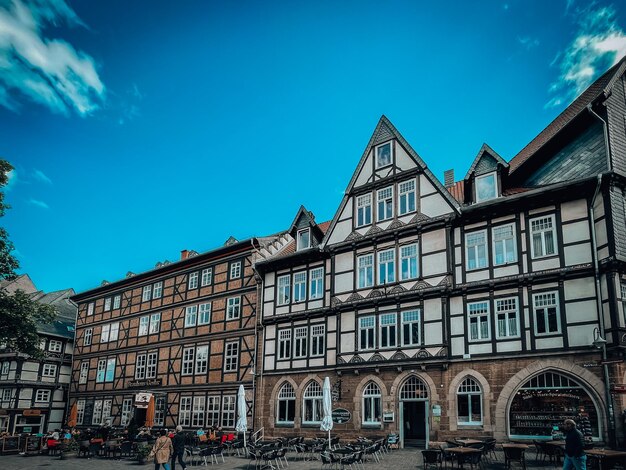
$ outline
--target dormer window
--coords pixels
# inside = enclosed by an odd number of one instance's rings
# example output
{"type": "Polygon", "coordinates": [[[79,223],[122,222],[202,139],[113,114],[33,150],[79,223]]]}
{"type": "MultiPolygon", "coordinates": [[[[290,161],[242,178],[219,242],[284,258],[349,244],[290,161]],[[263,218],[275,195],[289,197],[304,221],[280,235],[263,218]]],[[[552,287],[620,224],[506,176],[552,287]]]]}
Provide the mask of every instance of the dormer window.
{"type": "Polygon", "coordinates": [[[381,168],[390,165],[392,162],[391,146],[391,142],[387,142],[387,143],[380,145],[376,147],[376,169],[381,168]]]}
{"type": "Polygon", "coordinates": [[[299,251],[310,247],[310,230],[308,227],[307,229],[299,230],[297,234],[297,251],[299,251]]]}
{"type": "Polygon", "coordinates": [[[497,180],[496,172],[492,172],[481,176],[477,176],[475,179],[476,193],[476,202],[480,202],[498,197],[498,193],[497,180]]]}

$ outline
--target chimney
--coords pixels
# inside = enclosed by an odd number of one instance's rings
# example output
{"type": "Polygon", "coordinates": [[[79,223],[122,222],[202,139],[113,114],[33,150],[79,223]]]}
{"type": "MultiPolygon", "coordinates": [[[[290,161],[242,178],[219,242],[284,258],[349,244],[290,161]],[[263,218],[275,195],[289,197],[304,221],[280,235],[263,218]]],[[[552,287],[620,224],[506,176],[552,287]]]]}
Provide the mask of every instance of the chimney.
{"type": "Polygon", "coordinates": [[[183,249],[185,250],[181,250],[181,255],[180,259],[183,260],[187,259],[189,255],[189,250],[183,249]]]}
{"type": "Polygon", "coordinates": [[[454,169],[449,169],[444,172],[444,186],[447,188],[453,186],[455,182],[454,179],[454,169]]]}

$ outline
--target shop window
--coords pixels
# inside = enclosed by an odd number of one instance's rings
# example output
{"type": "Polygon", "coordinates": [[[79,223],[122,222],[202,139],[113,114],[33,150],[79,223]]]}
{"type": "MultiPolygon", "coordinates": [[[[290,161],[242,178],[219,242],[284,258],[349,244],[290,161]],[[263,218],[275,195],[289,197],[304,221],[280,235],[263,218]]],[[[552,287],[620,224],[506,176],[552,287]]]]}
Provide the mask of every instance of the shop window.
{"type": "Polygon", "coordinates": [[[482,425],[482,390],[479,384],[471,377],[467,377],[461,384],[457,391],[457,423],[460,425],[482,425]]]}
{"type": "Polygon", "coordinates": [[[305,390],[303,397],[303,418],[302,420],[303,424],[318,424],[321,422],[323,414],[323,394],[322,387],[316,382],[311,382],[305,390]]]}
{"type": "Polygon", "coordinates": [[[277,414],[277,423],[282,423],[293,424],[295,417],[295,392],[293,386],[286,382],[281,388],[278,395],[277,414]]]}
{"type": "Polygon", "coordinates": [[[380,388],[375,382],[369,382],[363,392],[363,402],[362,406],[363,412],[363,416],[362,423],[365,425],[380,425],[382,413],[382,400],[380,388]]]}

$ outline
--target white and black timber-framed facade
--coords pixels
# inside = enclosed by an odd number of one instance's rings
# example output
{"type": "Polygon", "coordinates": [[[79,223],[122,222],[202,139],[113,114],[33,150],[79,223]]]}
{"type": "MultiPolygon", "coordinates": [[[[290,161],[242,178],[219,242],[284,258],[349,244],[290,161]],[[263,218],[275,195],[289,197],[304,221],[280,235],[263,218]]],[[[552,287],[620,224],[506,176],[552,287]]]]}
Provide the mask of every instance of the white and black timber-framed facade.
{"type": "Polygon", "coordinates": [[[621,414],[625,404],[618,385],[626,383],[623,351],[626,346],[626,134],[623,124],[626,110],[625,79],[626,62],[622,60],[594,83],[508,163],[486,144],[482,145],[463,181],[440,183],[419,156],[385,117],[381,118],[352,177],[333,222],[317,226],[311,214],[302,209],[289,230],[296,236],[307,227],[316,243],[285,248],[256,266],[263,279],[261,317],[263,374],[258,383],[255,427],[264,426],[267,435],[319,434],[321,382],[328,375],[334,388],[335,408],[350,420],[335,425],[336,432],[348,436],[399,433],[404,444],[459,436],[493,436],[499,439],[549,439],[553,426],[569,416],[579,420],[587,439],[610,442],[623,437],[621,414]],[[322,295],[310,282],[313,271],[323,269],[322,295]],[[606,339],[606,358],[593,346],[594,334],[606,339]],[[315,338],[321,331],[327,336],[323,341],[315,338]]]}
{"type": "Polygon", "coordinates": [[[154,270],[135,275],[130,272],[125,279],[77,294],[74,299],[78,306],[76,341],[71,388],[72,403],[77,403],[79,427],[98,426],[108,420],[113,426],[129,426],[134,418],[134,425],[143,426],[146,420],[146,408],[135,401],[139,392],[151,393],[155,400],[155,427],[173,427],[180,424],[187,429],[198,429],[213,426],[233,429],[236,422],[236,395],[240,384],[245,387],[250,417],[252,416],[256,337],[257,281],[252,267],[258,257],[276,250],[285,240],[279,237],[254,238],[239,242],[231,237],[223,247],[201,254],[183,250],[180,261],[159,263],[154,270]]]}

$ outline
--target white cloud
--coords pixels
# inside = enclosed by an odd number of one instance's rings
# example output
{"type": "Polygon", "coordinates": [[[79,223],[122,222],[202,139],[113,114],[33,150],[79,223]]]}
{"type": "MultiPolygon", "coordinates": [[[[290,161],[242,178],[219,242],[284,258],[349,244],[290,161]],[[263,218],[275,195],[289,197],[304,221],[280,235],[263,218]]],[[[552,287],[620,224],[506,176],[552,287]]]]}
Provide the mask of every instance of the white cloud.
{"type": "Polygon", "coordinates": [[[53,184],[50,178],[45,174],[42,171],[35,169],[33,173],[34,178],[39,181],[42,182],[49,184],[53,184]]]}
{"type": "Polygon", "coordinates": [[[7,192],[16,184],[18,180],[18,176],[17,171],[14,169],[7,173],[7,183],[5,187],[2,189],[6,192],[7,192]]]}
{"type": "Polygon", "coordinates": [[[67,115],[73,111],[82,116],[88,115],[99,108],[105,94],[105,87],[97,73],[94,61],[90,56],[81,51],[76,51],[72,45],[60,39],[51,39],[44,36],[44,31],[50,25],[85,26],[64,0],[31,0],[27,5],[20,0],[11,0],[8,4],[0,3],[0,104],[14,111],[19,110],[21,99],[26,98],[43,105],[55,112],[67,115]]]}
{"type": "Polygon", "coordinates": [[[48,204],[42,201],[32,198],[27,202],[34,205],[44,209],[49,209],[49,208],[48,204]]]}
{"type": "MultiPolygon", "coordinates": [[[[590,6],[574,11],[574,17],[578,26],[578,33],[563,53],[558,55],[553,63],[558,64],[560,71],[559,77],[550,87],[549,92],[554,95],[545,106],[546,108],[558,106],[564,103],[569,103],[583,91],[602,73],[626,55],[626,35],[615,19],[616,13],[612,6],[600,7],[592,3],[590,6]]],[[[568,1],[568,9],[573,6],[568,1]]]]}

